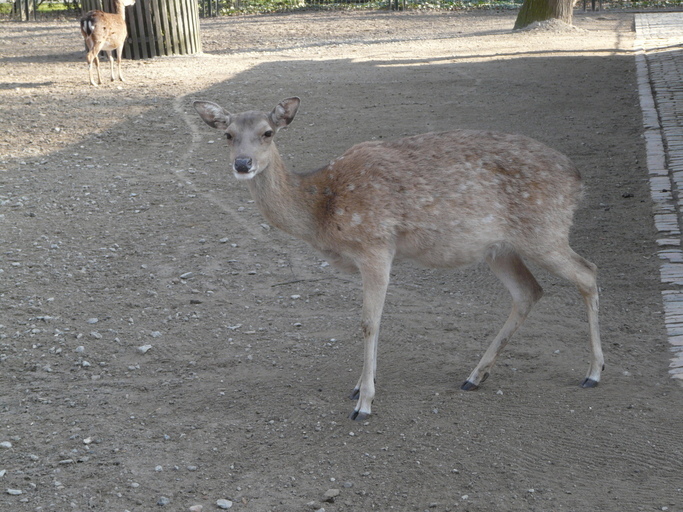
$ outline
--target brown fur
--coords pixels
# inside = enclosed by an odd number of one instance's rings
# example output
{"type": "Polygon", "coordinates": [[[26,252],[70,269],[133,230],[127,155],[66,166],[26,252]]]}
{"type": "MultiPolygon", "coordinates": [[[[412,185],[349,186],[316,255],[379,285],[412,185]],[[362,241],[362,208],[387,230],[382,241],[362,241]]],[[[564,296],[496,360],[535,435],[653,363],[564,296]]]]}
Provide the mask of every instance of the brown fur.
{"type": "Polygon", "coordinates": [[[89,76],[91,85],[95,86],[102,83],[99,64],[99,51],[106,51],[110,63],[111,81],[115,81],[112,51],[116,49],[118,76],[120,80],[124,81],[121,70],[121,60],[123,47],[127,36],[127,29],[125,21],[125,7],[135,4],[135,0],[115,0],[116,13],[108,13],[98,10],[88,12],[80,20],[81,31],[89,50],[86,57],[89,68],[89,76]],[[97,84],[93,81],[92,67],[93,61],[96,65],[98,80],[97,84]]]}
{"type": "Polygon", "coordinates": [[[462,388],[475,390],[487,376],[501,350],[543,292],[521,258],[529,259],[576,284],[585,299],[589,315],[592,357],[584,388],[598,384],[603,363],[598,324],[598,295],[595,266],[572,251],[567,240],[582,186],[579,172],[567,157],[536,141],[523,136],[465,130],[417,135],[390,142],[365,142],[352,147],[340,157],[314,172],[303,174],[288,173],[273,141],[274,132],[292,122],[300,103],[297,97],[281,102],[271,113],[253,112],[232,115],[211,102],[195,102],[195,107],[206,123],[227,133],[235,175],[247,180],[253,198],[267,220],[279,228],[308,242],[341,269],[360,271],[363,282],[362,332],[365,339],[365,365],[353,395],[359,399],[351,418],[362,419],[370,415],[376,368],[376,353],[379,324],[393,259],[406,258],[430,267],[455,267],[485,260],[510,291],[514,303],[509,318],[462,388]],[[250,163],[239,166],[237,161],[250,163]]]}

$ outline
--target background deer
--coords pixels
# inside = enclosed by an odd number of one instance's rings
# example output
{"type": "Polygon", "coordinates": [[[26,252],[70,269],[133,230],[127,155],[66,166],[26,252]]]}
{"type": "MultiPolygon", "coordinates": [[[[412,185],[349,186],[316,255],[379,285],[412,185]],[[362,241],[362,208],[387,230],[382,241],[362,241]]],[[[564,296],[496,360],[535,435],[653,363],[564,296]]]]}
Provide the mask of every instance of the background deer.
{"type": "Polygon", "coordinates": [[[121,70],[122,51],[127,35],[127,29],[125,21],[125,7],[133,5],[136,0],[115,0],[115,13],[108,13],[98,10],[94,10],[87,13],[81,18],[80,23],[81,32],[89,50],[86,57],[89,68],[89,76],[91,85],[95,86],[102,83],[99,62],[99,52],[103,50],[107,53],[110,65],[111,75],[111,80],[115,81],[112,50],[116,50],[118,73],[119,80],[124,81],[121,70]],[[98,84],[93,81],[92,66],[94,61],[96,66],[98,79],[98,84]]]}
{"type": "Polygon", "coordinates": [[[521,258],[525,258],[576,284],[587,305],[592,357],[583,387],[597,386],[604,364],[598,324],[598,292],[595,266],[574,252],[567,240],[582,186],[579,172],[566,156],[534,140],[522,136],[463,130],[419,135],[390,142],[366,142],[353,146],[337,159],[311,173],[297,174],[288,172],[273,141],[275,133],[292,122],[301,102],[297,97],[280,102],[270,113],[251,111],[232,115],[213,102],[194,101],[194,107],[208,125],[225,132],[235,177],[246,181],[253,198],[268,222],[310,244],[339,268],[360,272],[363,286],[362,329],[364,340],[364,367],[350,398],[358,400],[350,419],[362,420],[370,416],[375,387],[378,334],[392,263],[397,258],[407,258],[431,267],[455,267],[485,260],[512,295],[512,309],[506,322],[461,388],[473,391],[487,378],[497,357],[542,294],[542,289],[521,258]]]}

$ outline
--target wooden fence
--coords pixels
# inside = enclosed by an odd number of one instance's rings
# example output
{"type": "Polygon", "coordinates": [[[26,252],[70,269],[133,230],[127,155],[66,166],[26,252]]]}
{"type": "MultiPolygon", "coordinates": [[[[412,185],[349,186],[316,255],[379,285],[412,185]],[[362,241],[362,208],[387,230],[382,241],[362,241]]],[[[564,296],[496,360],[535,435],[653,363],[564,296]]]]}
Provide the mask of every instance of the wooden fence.
{"type": "Polygon", "coordinates": [[[37,4],[37,0],[15,0],[13,3],[12,14],[22,21],[36,20],[37,4]]]}
{"type": "MultiPolygon", "coordinates": [[[[178,55],[193,54],[201,52],[201,44],[197,0],[137,0],[134,5],[126,8],[126,22],[128,30],[128,36],[123,52],[123,58],[143,59],[167,55],[178,55]]],[[[114,12],[114,0],[83,0],[82,7],[84,13],[97,8],[106,12],[114,12]]]]}
{"type": "Polygon", "coordinates": [[[219,0],[199,0],[199,9],[201,17],[216,17],[220,15],[220,4],[219,0]]]}

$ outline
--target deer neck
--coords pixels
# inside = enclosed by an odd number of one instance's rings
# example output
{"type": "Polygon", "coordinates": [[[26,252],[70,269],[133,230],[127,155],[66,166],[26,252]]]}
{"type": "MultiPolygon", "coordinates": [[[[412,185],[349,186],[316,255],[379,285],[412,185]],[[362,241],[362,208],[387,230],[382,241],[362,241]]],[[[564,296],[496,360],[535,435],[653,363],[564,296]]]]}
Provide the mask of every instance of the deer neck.
{"type": "Polygon", "coordinates": [[[117,14],[121,17],[124,22],[126,17],[125,14],[125,6],[122,0],[116,0],[115,3],[115,10],[117,14]]]}
{"type": "Polygon", "coordinates": [[[252,196],[259,209],[267,220],[276,227],[296,237],[306,240],[312,240],[314,230],[311,212],[306,202],[301,200],[302,178],[288,171],[278,152],[275,151],[269,166],[264,169],[247,183],[252,196]]]}

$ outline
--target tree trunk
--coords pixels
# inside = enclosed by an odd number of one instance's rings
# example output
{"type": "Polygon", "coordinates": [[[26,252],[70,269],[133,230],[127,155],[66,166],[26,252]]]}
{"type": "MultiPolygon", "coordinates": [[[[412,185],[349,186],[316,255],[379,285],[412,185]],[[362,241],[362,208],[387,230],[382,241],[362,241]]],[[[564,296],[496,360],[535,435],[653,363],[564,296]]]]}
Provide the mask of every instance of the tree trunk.
{"type": "Polygon", "coordinates": [[[552,19],[557,19],[571,25],[573,16],[573,0],[525,0],[516,20],[514,28],[515,30],[523,28],[534,22],[552,19]]]}

